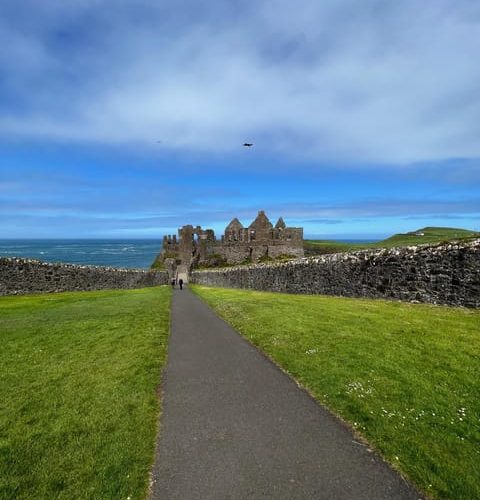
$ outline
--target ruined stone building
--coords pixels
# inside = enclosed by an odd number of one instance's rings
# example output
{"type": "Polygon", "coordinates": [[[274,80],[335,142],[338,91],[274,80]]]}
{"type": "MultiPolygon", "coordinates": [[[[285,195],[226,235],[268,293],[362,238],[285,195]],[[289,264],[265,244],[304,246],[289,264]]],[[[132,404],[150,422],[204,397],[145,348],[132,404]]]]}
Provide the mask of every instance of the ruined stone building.
{"type": "Polygon", "coordinates": [[[219,266],[227,264],[236,264],[261,261],[270,258],[274,259],[282,256],[297,257],[303,257],[303,228],[286,227],[285,221],[280,217],[274,227],[263,211],[259,211],[258,215],[248,227],[244,227],[238,219],[234,218],[228,225],[220,240],[217,240],[212,229],[203,229],[199,226],[186,225],[178,230],[178,236],[164,236],[162,250],[157,258],[157,262],[165,264],[167,268],[173,266],[186,266],[188,270],[201,266],[219,266]]]}

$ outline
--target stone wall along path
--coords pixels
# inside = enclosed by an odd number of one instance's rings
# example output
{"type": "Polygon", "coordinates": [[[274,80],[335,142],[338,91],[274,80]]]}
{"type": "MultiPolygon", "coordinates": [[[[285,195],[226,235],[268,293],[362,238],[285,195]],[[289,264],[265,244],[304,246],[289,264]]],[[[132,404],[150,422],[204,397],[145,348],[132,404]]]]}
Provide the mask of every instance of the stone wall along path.
{"type": "Polygon", "coordinates": [[[286,375],[224,322],[207,306],[189,291],[176,289],[172,304],[172,321],[168,360],[164,382],[164,396],[159,439],[152,481],[151,499],[289,499],[320,499],[414,499],[419,497],[415,490],[364,445],[356,441],[351,431],[303,391],[286,375]]]}
{"type": "Polygon", "coordinates": [[[93,266],[59,263],[49,263],[31,259],[17,258],[0,258],[0,295],[19,295],[39,293],[49,293],[69,291],[86,291],[110,289],[130,289],[163,285],[168,283],[168,275],[165,271],[134,269],[122,269],[107,267],[93,266]]]}
{"type": "Polygon", "coordinates": [[[355,297],[381,298],[469,307],[476,308],[480,307],[480,238],[470,241],[465,241],[387,249],[366,250],[294,260],[282,263],[260,264],[219,269],[198,270],[193,272],[190,282],[211,286],[238,288],[301,294],[318,294],[355,297]]]}

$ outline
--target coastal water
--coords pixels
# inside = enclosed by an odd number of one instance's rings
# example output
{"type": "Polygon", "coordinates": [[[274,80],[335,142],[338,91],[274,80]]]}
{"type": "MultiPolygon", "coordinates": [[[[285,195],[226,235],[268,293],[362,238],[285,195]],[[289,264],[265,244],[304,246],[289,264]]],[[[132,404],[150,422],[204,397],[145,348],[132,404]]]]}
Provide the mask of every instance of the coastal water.
{"type": "MultiPolygon", "coordinates": [[[[21,257],[37,259],[42,261],[129,268],[149,268],[161,249],[161,240],[132,239],[118,240],[59,239],[31,240],[24,239],[22,240],[0,240],[0,257],[21,257]]],[[[363,243],[372,242],[376,240],[336,239],[346,243],[363,243]]]]}
{"type": "Polygon", "coordinates": [[[56,262],[128,268],[149,268],[161,248],[161,240],[141,240],[137,239],[111,240],[62,239],[54,240],[0,240],[0,257],[19,257],[32,258],[48,262],[56,262]]]}

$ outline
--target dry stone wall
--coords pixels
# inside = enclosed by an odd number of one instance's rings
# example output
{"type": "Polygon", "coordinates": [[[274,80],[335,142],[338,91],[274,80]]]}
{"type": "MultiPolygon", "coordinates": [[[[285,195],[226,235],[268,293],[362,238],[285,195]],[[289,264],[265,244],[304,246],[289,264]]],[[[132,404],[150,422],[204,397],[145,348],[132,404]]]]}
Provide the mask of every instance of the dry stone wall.
{"type": "Polygon", "coordinates": [[[294,260],[282,263],[270,264],[260,264],[219,269],[194,271],[190,282],[212,286],[282,292],[300,294],[320,294],[355,297],[383,298],[439,304],[446,304],[478,308],[480,304],[480,238],[469,242],[429,245],[401,248],[359,251],[350,253],[329,255],[294,260]]]}
{"type": "Polygon", "coordinates": [[[164,271],[151,271],[131,269],[121,269],[105,267],[73,265],[67,264],[53,264],[34,260],[18,258],[0,258],[0,295],[18,295],[36,293],[71,291],[80,291],[110,289],[130,289],[168,284],[168,274],[164,271]]]}

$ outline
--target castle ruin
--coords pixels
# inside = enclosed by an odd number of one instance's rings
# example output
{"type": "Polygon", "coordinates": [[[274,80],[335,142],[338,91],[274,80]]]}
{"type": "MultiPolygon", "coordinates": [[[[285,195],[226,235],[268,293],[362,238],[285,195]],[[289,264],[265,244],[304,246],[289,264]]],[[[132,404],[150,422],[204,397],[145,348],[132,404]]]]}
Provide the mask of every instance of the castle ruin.
{"type": "Polygon", "coordinates": [[[178,230],[178,237],[174,235],[163,236],[163,248],[156,261],[165,265],[172,276],[176,266],[181,266],[190,272],[195,267],[208,267],[255,262],[282,257],[303,257],[303,228],[287,227],[281,216],[274,227],[262,209],[249,227],[244,227],[238,218],[234,218],[227,226],[220,240],[217,240],[213,229],[203,229],[199,226],[185,225],[178,230]]]}

